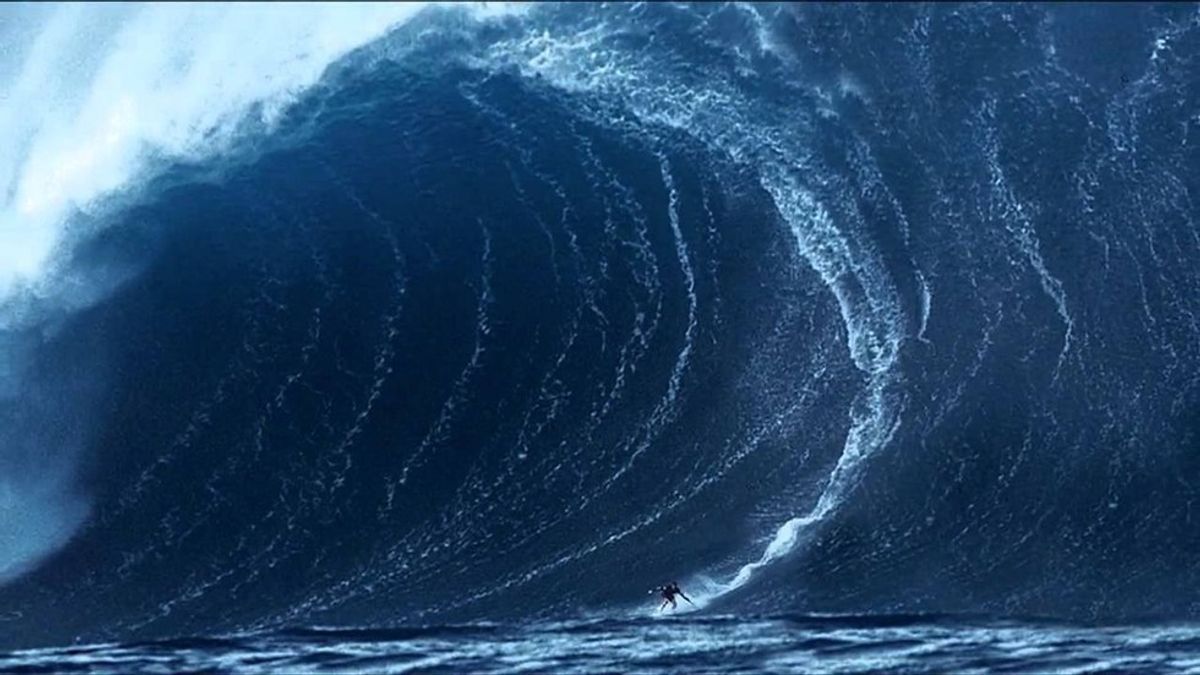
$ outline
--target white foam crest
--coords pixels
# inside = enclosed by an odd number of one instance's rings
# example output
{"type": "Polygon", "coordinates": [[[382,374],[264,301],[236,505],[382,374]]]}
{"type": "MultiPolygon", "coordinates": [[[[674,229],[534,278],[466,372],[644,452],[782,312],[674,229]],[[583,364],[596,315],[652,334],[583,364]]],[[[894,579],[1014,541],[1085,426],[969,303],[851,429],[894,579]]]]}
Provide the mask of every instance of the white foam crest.
{"type": "Polygon", "coordinates": [[[36,36],[14,50],[0,69],[0,227],[0,297],[20,281],[34,282],[60,239],[63,218],[141,179],[153,157],[196,159],[227,149],[248,114],[269,126],[301,92],[315,84],[330,63],[421,11],[423,3],[309,4],[162,4],[64,5],[16,13],[14,31],[36,36]]]}

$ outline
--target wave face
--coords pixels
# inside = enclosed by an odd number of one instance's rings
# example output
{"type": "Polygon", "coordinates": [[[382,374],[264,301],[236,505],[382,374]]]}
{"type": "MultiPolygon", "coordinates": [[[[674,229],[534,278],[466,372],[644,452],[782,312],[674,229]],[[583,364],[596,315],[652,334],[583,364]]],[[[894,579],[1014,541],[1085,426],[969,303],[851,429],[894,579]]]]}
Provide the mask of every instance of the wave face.
{"type": "MultiPolygon", "coordinates": [[[[1192,523],[1200,394],[1200,235],[1196,223],[1200,15],[1194,7],[874,6],[542,6],[484,16],[439,7],[400,17],[307,18],[331,32],[255,45],[234,86],[205,74],[226,67],[247,18],[213,21],[190,65],[192,96],[151,111],[162,116],[89,166],[75,155],[12,164],[6,220],[37,228],[10,238],[0,369],[5,423],[0,500],[5,635],[14,643],[197,634],[303,623],[347,625],[638,613],[646,588],[673,576],[719,612],[999,612],[1077,617],[1196,616],[1200,606],[1177,589],[1196,585],[1200,535],[1192,523]],[[23,186],[65,175],[52,216],[19,215],[23,186]],[[272,73],[303,61],[289,79],[272,73]]],[[[182,25],[166,7],[155,21],[135,21],[142,44],[166,50],[182,25]]],[[[157,87],[180,74],[147,67],[157,87]]],[[[79,119],[113,120],[83,103],[79,119]]]]}

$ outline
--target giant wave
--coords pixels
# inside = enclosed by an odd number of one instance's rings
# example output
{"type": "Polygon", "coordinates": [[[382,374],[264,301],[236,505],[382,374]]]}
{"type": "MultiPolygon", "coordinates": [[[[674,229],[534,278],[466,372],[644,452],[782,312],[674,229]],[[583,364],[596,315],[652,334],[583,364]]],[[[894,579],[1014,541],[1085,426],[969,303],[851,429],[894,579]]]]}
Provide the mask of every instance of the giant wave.
{"type": "Polygon", "coordinates": [[[1195,59],[1200,21],[1194,7],[636,5],[619,6],[17,7],[0,30],[19,56],[0,65],[3,207],[0,225],[0,583],[10,642],[31,643],[267,628],[294,623],[361,624],[636,613],[648,585],[676,575],[716,611],[970,611],[1090,618],[1195,614],[1191,509],[1196,478],[1197,284],[1195,59]],[[1107,41],[1111,63],[1095,64],[1094,40],[1107,41]]]}

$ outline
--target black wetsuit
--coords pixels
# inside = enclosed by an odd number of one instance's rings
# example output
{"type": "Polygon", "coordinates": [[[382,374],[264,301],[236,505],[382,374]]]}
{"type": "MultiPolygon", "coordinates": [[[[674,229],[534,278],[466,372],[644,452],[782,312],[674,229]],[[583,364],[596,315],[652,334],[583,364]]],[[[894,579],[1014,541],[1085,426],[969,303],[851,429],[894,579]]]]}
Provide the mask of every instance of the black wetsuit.
{"type": "Polygon", "coordinates": [[[682,591],[677,583],[672,583],[660,588],[661,595],[664,599],[663,603],[659,610],[662,611],[669,603],[674,610],[677,606],[675,596],[678,595],[691,604],[690,600],[682,591]]]}

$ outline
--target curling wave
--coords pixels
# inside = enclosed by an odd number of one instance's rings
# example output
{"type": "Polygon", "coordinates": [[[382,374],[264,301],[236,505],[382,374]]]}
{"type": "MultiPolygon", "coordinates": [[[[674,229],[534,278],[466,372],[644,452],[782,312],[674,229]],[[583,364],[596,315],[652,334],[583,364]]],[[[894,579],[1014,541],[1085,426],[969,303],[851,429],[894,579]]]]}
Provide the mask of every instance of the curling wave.
{"type": "Polygon", "coordinates": [[[1195,613],[1175,589],[1195,581],[1191,516],[1197,394],[1197,257],[1194,57],[1200,22],[1194,8],[690,6],[632,6],[440,7],[19,8],[20,58],[0,71],[11,97],[0,106],[0,138],[15,149],[0,167],[7,190],[1,217],[0,452],[0,596],[14,643],[192,634],[316,622],[345,625],[636,612],[648,585],[673,576],[719,611],[966,611],[1088,616],[1195,613]],[[1121,73],[1095,67],[1083,32],[1112,34],[1121,73]],[[51,114],[27,115],[37,95],[51,114]]]}

